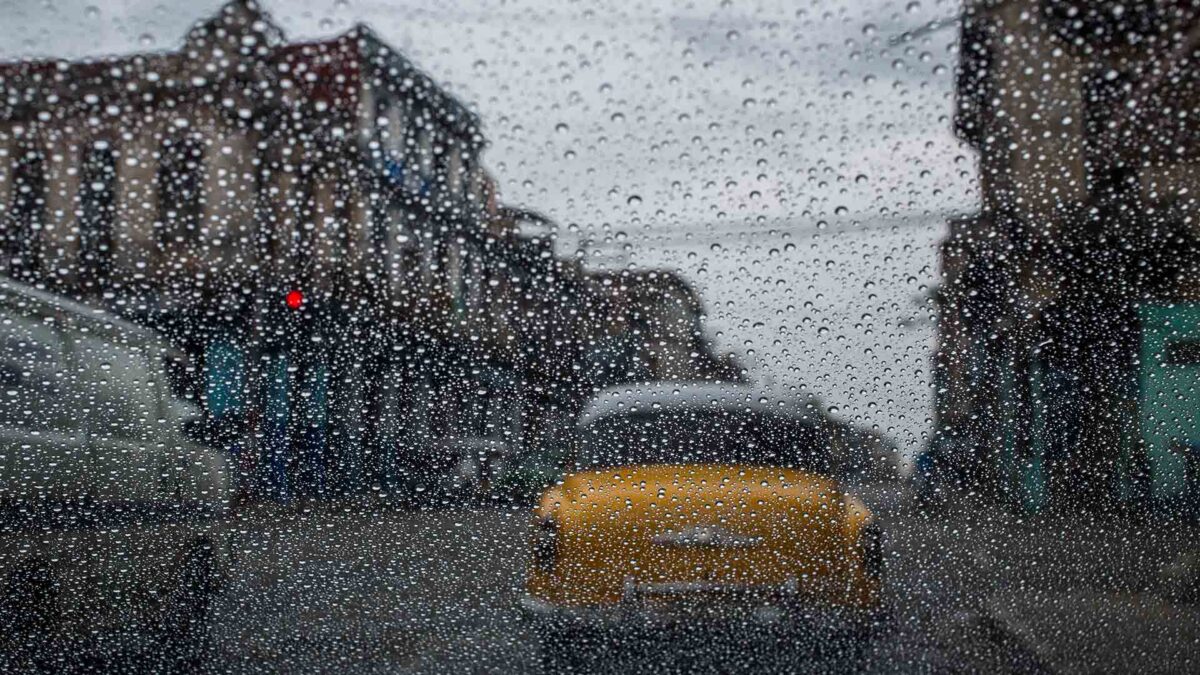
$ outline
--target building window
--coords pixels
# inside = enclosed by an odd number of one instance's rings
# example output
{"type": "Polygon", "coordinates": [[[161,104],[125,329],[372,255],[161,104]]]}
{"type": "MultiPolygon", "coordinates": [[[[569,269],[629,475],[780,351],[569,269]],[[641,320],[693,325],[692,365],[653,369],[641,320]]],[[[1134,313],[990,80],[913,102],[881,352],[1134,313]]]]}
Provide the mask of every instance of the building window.
{"type": "Polygon", "coordinates": [[[364,142],[369,142],[378,138],[378,120],[381,103],[374,93],[374,86],[368,81],[364,81],[359,91],[358,128],[360,140],[364,142]]]}
{"type": "Polygon", "coordinates": [[[80,190],[81,219],[80,224],[80,270],[83,283],[89,285],[103,282],[110,272],[113,242],[112,237],[115,203],[115,187],[116,167],[114,155],[107,143],[102,142],[94,145],[84,157],[80,190]]]}
{"type": "Polygon", "coordinates": [[[447,165],[446,174],[447,191],[451,197],[458,199],[463,198],[463,185],[464,161],[463,152],[459,146],[455,145],[448,150],[446,161],[447,165]]]}
{"type": "Polygon", "coordinates": [[[435,176],[434,137],[429,130],[422,128],[417,134],[417,158],[420,183],[419,191],[422,196],[429,196],[435,176]]]}
{"type": "Polygon", "coordinates": [[[406,139],[407,133],[405,113],[401,103],[395,102],[387,107],[383,134],[386,140],[386,148],[389,154],[402,162],[406,154],[406,139]]]}
{"type": "Polygon", "coordinates": [[[177,139],[168,141],[163,144],[156,178],[159,198],[159,220],[161,224],[161,236],[164,241],[195,240],[199,237],[204,211],[203,196],[204,172],[202,143],[195,139],[177,139]]]}
{"type": "Polygon", "coordinates": [[[45,216],[46,203],[45,198],[46,187],[45,158],[41,150],[27,149],[17,162],[12,175],[12,199],[0,238],[0,248],[7,259],[9,274],[17,278],[28,277],[37,270],[39,260],[37,247],[45,216]]]}

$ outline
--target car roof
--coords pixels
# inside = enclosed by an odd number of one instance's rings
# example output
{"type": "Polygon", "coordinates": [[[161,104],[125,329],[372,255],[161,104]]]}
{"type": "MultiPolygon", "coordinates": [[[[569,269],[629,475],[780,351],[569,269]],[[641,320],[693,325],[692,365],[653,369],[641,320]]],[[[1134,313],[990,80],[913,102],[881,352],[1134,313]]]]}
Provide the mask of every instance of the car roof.
{"type": "Polygon", "coordinates": [[[56,309],[103,325],[127,334],[134,335],[165,349],[170,346],[154,331],[121,318],[102,309],[88,305],[0,276],[0,293],[10,294],[21,297],[43,307],[56,309]]]}
{"type": "Polygon", "coordinates": [[[604,418],[650,410],[678,410],[692,408],[747,411],[765,414],[796,416],[794,402],[776,392],[756,387],[733,383],[672,381],[640,384],[628,384],[606,388],[597,393],[583,409],[578,418],[577,425],[582,428],[604,418]]]}

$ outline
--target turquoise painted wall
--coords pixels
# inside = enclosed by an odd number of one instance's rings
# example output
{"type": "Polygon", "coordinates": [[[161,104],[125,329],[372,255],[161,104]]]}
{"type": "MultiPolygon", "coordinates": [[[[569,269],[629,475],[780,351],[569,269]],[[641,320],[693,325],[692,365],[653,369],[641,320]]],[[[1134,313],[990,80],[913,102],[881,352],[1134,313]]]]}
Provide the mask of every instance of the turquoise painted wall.
{"type": "MultiPolygon", "coordinates": [[[[1139,307],[1142,335],[1140,361],[1139,427],[1146,449],[1151,475],[1151,496],[1157,500],[1198,499],[1200,495],[1188,494],[1187,453],[1200,453],[1200,304],[1156,304],[1139,307]]],[[[1191,480],[1194,489],[1198,479],[1194,475],[1191,480]]],[[[1193,460],[1193,472],[1200,463],[1193,460]]]]}

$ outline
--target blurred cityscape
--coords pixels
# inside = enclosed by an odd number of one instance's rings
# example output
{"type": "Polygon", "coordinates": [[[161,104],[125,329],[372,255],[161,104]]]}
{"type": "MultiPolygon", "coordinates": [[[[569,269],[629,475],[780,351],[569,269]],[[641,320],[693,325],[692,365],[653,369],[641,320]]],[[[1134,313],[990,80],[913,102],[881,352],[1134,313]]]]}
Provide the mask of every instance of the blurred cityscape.
{"type": "MultiPolygon", "coordinates": [[[[819,391],[753,374],[745,355],[718,350],[698,288],[677,269],[595,264],[561,250],[558,225],[533,204],[505,205],[483,159],[489,143],[478,115],[363,24],[324,40],[293,42],[254,0],[232,0],[187,33],[180,49],[101,59],[0,63],[0,433],[0,671],[15,663],[55,672],[70,656],[43,637],[65,626],[101,646],[81,672],[115,670],[176,642],[197,651],[163,662],[231,671],[351,669],[420,672],[535,671],[548,642],[517,614],[523,580],[538,574],[552,598],[565,554],[615,593],[729,591],[720,575],[752,557],[758,567],[802,561],[870,601],[880,639],[816,660],[790,643],[762,650],[698,641],[746,670],[757,656],[793,658],[780,672],[1183,672],[1195,669],[1200,620],[1200,230],[1193,205],[1200,183],[1199,7],[1171,0],[1132,3],[968,0],[950,16],[893,37],[892,47],[950,27],[959,29],[953,129],[977,160],[978,212],[953,217],[939,246],[941,285],[918,299],[937,304],[930,368],[910,377],[861,308],[853,307],[889,398],[932,370],[934,403],[923,447],[899,449],[866,415],[840,417],[819,391]],[[723,434],[724,448],[769,456],[715,463],[697,480],[701,453],[594,467],[567,498],[562,477],[578,458],[585,410],[622,411],[630,397],[658,391],[654,405],[713,404],[773,422],[772,434],[723,434]],[[111,640],[94,627],[129,607],[166,639],[119,626],[111,640]],[[802,437],[817,439],[815,468],[779,460],[768,440],[803,458],[802,437]],[[658,566],[659,577],[612,579],[605,572],[658,566]],[[633,536],[653,554],[629,555],[633,536]]],[[[840,273],[813,237],[813,273],[840,273]]],[[[796,562],[784,592],[819,583],[796,562]]],[[[671,436],[703,447],[710,439],[686,423],[671,436]]],[[[880,44],[875,23],[856,31],[880,44]]],[[[649,657],[673,658],[653,640],[649,657]]]]}
{"type": "MultiPolygon", "coordinates": [[[[591,269],[554,251],[556,224],[533,210],[503,206],[481,158],[487,144],[477,116],[364,26],[318,42],[291,43],[255,3],[235,0],[191,31],[178,51],[81,62],[21,62],[0,66],[6,97],[0,116],[0,204],[5,205],[0,261],[10,278],[104,308],[162,333],[190,356],[175,382],[180,393],[203,406],[205,441],[234,453],[244,498],[411,493],[420,473],[452,470],[462,446],[484,441],[506,460],[511,491],[529,493],[553,480],[565,458],[575,417],[594,392],[611,385],[659,380],[744,382],[747,375],[735,356],[715,353],[704,327],[703,301],[684,278],[670,270],[591,269]]],[[[895,477],[894,448],[877,435],[814,411],[834,433],[837,473],[895,477]]],[[[808,392],[770,392],[802,406],[815,406],[808,392]]]]}

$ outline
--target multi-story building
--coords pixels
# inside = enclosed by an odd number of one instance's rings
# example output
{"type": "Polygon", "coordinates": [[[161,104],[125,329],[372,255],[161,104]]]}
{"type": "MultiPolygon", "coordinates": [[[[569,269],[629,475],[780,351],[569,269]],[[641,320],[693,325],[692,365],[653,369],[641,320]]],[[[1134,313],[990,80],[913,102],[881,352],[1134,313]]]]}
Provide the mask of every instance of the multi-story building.
{"type": "Polygon", "coordinates": [[[254,454],[276,464],[264,474],[275,490],[295,485],[316,492],[386,474],[404,439],[423,439],[481,408],[470,399],[479,388],[447,364],[467,358],[478,365],[498,358],[492,337],[504,315],[484,279],[483,253],[491,236],[484,224],[495,215],[494,188],[479,159],[484,143],[477,117],[364,27],[326,41],[290,45],[253,2],[236,0],[191,31],[180,51],[87,62],[21,62],[0,67],[4,95],[0,125],[0,208],[4,208],[0,261],[13,277],[102,303],[164,331],[198,357],[193,385],[209,413],[213,438],[236,447],[257,438],[254,454]]]}
{"type": "Polygon", "coordinates": [[[1120,12],[1100,3],[981,0],[967,3],[962,14],[956,126],[959,136],[978,152],[981,207],[977,216],[955,220],[941,248],[943,281],[935,375],[938,421],[928,456],[940,476],[1033,510],[1049,503],[1081,503],[1101,508],[1148,499],[1164,505],[1200,496],[1200,249],[1195,197],[1200,186],[1200,126],[1194,113],[1200,103],[1200,82],[1193,67],[1200,42],[1200,18],[1189,2],[1144,2],[1120,12]]]}
{"type": "Polygon", "coordinates": [[[713,380],[731,382],[743,381],[746,376],[731,355],[716,356],[702,325],[704,312],[699,294],[677,273],[667,270],[625,270],[614,272],[594,272],[589,275],[593,307],[585,348],[585,378],[591,386],[598,388],[622,382],[662,380],[713,380]]]}
{"type": "MultiPolygon", "coordinates": [[[[15,278],[104,306],[163,331],[193,356],[194,371],[179,378],[206,409],[209,439],[239,453],[248,486],[280,495],[396,487],[407,455],[448,436],[482,436],[533,449],[552,444],[590,392],[585,359],[608,307],[596,298],[613,294],[577,263],[555,257],[549,221],[533,213],[497,208],[494,183],[480,162],[485,143],[478,118],[364,26],[324,41],[290,44],[252,0],[234,0],[191,31],[178,51],[81,62],[30,61],[0,65],[0,267],[15,278]]],[[[619,375],[658,377],[685,374],[681,352],[672,365],[619,375]]],[[[692,346],[697,365],[712,359],[711,350],[692,346]]],[[[699,315],[699,300],[679,282],[689,300],[686,310],[699,315]]],[[[652,354],[679,347],[666,339],[652,354]]]]}

